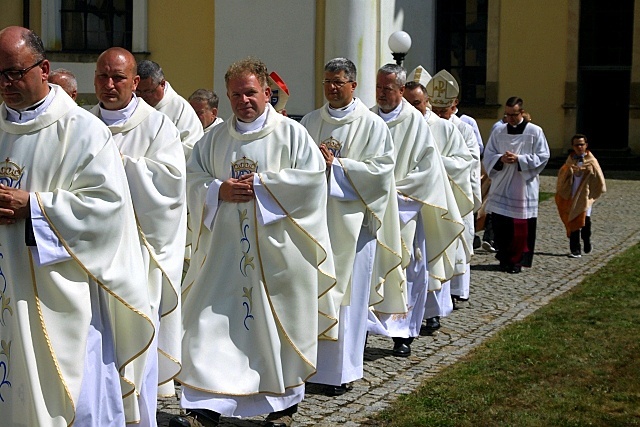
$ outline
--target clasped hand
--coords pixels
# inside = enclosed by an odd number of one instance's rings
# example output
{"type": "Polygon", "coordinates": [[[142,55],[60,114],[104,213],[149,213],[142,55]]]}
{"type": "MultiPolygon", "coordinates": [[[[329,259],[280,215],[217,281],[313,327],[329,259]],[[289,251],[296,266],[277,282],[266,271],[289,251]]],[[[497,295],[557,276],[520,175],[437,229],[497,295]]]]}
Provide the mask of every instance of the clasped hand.
{"type": "Polygon", "coordinates": [[[219,199],[226,202],[230,202],[239,203],[251,201],[255,196],[253,185],[254,173],[249,174],[243,175],[239,178],[229,178],[221,184],[219,191],[219,199]]]}
{"type": "Polygon", "coordinates": [[[518,155],[512,152],[508,151],[506,151],[500,158],[503,163],[508,164],[512,164],[517,162],[518,160],[518,155]]]}
{"type": "Polygon", "coordinates": [[[0,185],[0,225],[14,224],[19,219],[27,218],[30,214],[29,203],[29,193],[23,190],[17,189],[1,184],[0,185]]]}
{"type": "Polygon", "coordinates": [[[333,162],[334,157],[335,157],[333,153],[325,144],[321,144],[319,147],[322,154],[325,160],[326,165],[326,169],[330,168],[333,162]]]}

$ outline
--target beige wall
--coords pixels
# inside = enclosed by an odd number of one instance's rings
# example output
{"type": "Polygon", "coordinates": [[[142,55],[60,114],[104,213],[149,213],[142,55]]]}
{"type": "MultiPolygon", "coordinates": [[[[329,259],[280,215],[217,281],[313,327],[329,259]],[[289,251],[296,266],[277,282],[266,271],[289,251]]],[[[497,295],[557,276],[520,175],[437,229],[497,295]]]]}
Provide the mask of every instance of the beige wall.
{"type": "Polygon", "coordinates": [[[551,149],[558,149],[564,146],[564,111],[563,107],[566,73],[568,6],[566,0],[538,0],[534,2],[522,0],[502,1],[500,37],[499,102],[504,103],[509,96],[520,96],[525,102],[525,108],[532,116],[532,121],[543,128],[551,149]]]}
{"type": "Polygon", "coordinates": [[[163,69],[166,78],[180,95],[186,98],[198,88],[212,89],[214,76],[214,8],[215,2],[211,0],[189,0],[178,2],[174,0],[156,0],[148,2],[148,49],[150,53],[148,58],[160,64],[163,69]]]}
{"type": "Polygon", "coordinates": [[[0,14],[0,29],[4,28],[8,26],[17,25],[22,25],[22,8],[23,0],[2,0],[2,4],[0,14]]]}

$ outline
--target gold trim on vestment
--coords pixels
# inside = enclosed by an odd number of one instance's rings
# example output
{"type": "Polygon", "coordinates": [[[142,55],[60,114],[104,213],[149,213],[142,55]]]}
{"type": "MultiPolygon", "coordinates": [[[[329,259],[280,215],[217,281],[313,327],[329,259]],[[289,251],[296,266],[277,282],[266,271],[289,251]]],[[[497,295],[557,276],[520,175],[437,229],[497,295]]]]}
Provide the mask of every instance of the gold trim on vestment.
{"type": "MultiPolygon", "coordinates": [[[[262,286],[264,287],[267,299],[275,322],[283,335],[290,345],[303,361],[305,363],[315,370],[315,366],[307,359],[289,337],[280,320],[271,300],[271,296],[268,289],[267,282],[264,272],[263,263],[260,249],[260,245],[258,233],[257,212],[256,201],[254,197],[253,202],[253,211],[254,233],[256,241],[256,251],[260,268],[260,274],[262,278],[262,286]]],[[[290,218],[287,212],[287,218],[290,218]]]]}
{"type": "MultiPolygon", "coordinates": [[[[295,221],[287,210],[281,205],[279,201],[269,189],[265,182],[264,182],[260,173],[258,173],[258,178],[261,184],[271,197],[285,214],[290,221],[304,234],[319,247],[324,255],[321,260],[318,261],[316,256],[316,264],[315,268],[317,272],[332,280],[332,283],[325,291],[318,295],[317,299],[319,300],[330,292],[337,284],[337,280],[335,276],[328,274],[319,267],[326,261],[328,254],[327,250],[314,237],[295,221]]],[[[328,328],[321,332],[318,332],[318,336],[324,335],[330,330],[334,328],[338,323],[338,319],[328,315],[328,314],[321,312],[318,308],[318,314],[319,314],[333,322],[328,328]]]]}
{"type": "Polygon", "coordinates": [[[69,255],[73,258],[87,275],[107,293],[134,313],[141,317],[142,319],[147,321],[152,329],[152,333],[149,342],[143,348],[143,349],[124,362],[118,369],[120,379],[133,387],[133,390],[123,395],[123,399],[132,394],[135,389],[135,383],[126,378],[123,374],[126,367],[134,360],[138,358],[148,350],[152,343],[156,332],[155,326],[151,319],[139,310],[132,306],[121,297],[114,292],[97,279],[77,257],[70,248],[68,244],[61,235],[49,217],[40,197],[40,192],[35,192],[36,199],[43,215],[47,221],[51,230],[52,230],[69,255]]]}
{"type": "Polygon", "coordinates": [[[68,427],[74,424],[76,413],[76,407],[67,384],[62,373],[50,340],[42,312],[40,302],[38,295],[36,276],[33,263],[33,259],[30,248],[26,248],[29,256],[30,270],[36,308],[47,347],[59,378],[69,401],[73,415],[73,419],[67,424],[68,427]]]}

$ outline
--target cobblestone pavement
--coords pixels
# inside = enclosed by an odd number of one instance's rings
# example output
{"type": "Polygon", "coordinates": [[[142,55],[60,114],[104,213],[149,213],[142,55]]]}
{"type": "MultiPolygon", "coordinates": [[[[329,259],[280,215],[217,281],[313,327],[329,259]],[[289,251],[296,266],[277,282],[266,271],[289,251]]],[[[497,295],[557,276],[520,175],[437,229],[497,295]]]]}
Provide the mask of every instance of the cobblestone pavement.
{"type": "MultiPolygon", "coordinates": [[[[353,390],[340,397],[326,397],[310,386],[295,418],[295,426],[343,426],[352,427],[372,424],[367,418],[390,405],[399,395],[411,393],[424,380],[433,376],[469,353],[477,346],[507,325],[524,318],[574,286],[607,263],[611,258],[640,241],[640,223],[637,219],[637,213],[640,209],[640,173],[621,172],[616,174],[606,174],[608,191],[596,204],[593,210],[593,252],[578,259],[570,259],[568,240],[552,199],[540,204],[535,258],[532,269],[523,269],[522,274],[512,275],[498,271],[497,262],[491,254],[479,248],[472,260],[472,276],[470,301],[443,320],[441,329],[433,335],[419,336],[412,345],[412,356],[402,359],[391,356],[392,341],[388,338],[370,336],[365,354],[365,369],[364,378],[355,382],[353,390]]],[[[177,398],[159,400],[158,426],[167,427],[169,418],[180,411],[177,398]]],[[[260,426],[264,416],[240,420],[222,417],[221,426],[260,426]]],[[[541,191],[555,192],[555,171],[546,171],[546,176],[541,176],[541,191]]]]}

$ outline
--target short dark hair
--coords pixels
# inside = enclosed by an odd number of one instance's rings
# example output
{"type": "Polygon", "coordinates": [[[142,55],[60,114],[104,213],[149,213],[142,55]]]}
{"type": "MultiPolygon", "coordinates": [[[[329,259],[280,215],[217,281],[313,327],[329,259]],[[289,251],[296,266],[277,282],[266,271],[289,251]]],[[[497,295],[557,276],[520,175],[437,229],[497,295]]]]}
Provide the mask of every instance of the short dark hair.
{"type": "Polygon", "coordinates": [[[578,139],[584,139],[585,141],[585,143],[587,143],[587,139],[586,135],[578,133],[571,138],[571,143],[573,146],[573,142],[578,139]]]}
{"type": "Polygon", "coordinates": [[[523,108],[523,104],[524,102],[521,98],[517,97],[513,96],[515,97],[511,97],[506,101],[505,106],[512,107],[518,106],[521,110],[523,108]]]}
{"type": "Polygon", "coordinates": [[[426,97],[427,94],[426,89],[421,83],[420,83],[416,81],[409,81],[405,83],[405,88],[410,91],[416,88],[420,88],[420,89],[426,97]]]}
{"type": "Polygon", "coordinates": [[[219,100],[217,94],[213,91],[205,89],[197,89],[193,94],[189,96],[188,101],[192,101],[193,100],[198,101],[202,101],[206,102],[210,109],[218,108],[219,100]]]}
{"type": "Polygon", "coordinates": [[[46,59],[46,52],[42,41],[40,37],[33,31],[27,28],[23,34],[23,38],[29,48],[33,53],[36,61],[40,61],[46,59]]]}

